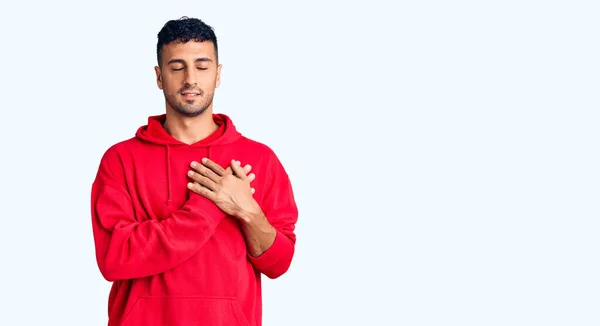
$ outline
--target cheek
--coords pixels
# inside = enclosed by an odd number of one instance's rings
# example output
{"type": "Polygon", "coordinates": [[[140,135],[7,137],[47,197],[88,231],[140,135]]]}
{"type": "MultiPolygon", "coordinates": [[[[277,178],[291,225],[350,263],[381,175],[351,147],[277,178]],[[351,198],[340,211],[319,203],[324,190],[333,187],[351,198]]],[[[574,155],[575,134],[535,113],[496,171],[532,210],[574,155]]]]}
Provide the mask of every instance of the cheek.
{"type": "Polygon", "coordinates": [[[208,88],[212,88],[217,85],[217,84],[219,81],[219,79],[217,75],[209,75],[211,76],[206,76],[206,78],[204,80],[204,85],[208,86],[206,87],[208,88]]]}
{"type": "Polygon", "coordinates": [[[174,80],[170,78],[165,78],[163,75],[162,84],[163,90],[168,93],[172,93],[176,92],[179,88],[174,80]]]}

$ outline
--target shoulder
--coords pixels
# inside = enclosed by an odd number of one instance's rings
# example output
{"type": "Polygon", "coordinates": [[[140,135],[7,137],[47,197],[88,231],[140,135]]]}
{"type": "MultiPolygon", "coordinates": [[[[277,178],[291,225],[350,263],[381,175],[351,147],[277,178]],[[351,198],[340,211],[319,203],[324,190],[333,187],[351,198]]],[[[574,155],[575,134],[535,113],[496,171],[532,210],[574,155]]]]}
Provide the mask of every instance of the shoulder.
{"type": "Polygon", "coordinates": [[[273,174],[279,175],[287,177],[287,172],[283,165],[282,161],[274,149],[270,146],[265,143],[252,139],[242,136],[243,146],[244,147],[243,151],[250,154],[249,156],[254,158],[255,162],[261,167],[273,174]]]}
{"type": "Polygon", "coordinates": [[[111,145],[105,150],[101,156],[100,163],[100,169],[124,169],[126,165],[131,165],[131,158],[137,154],[134,153],[139,153],[140,149],[143,145],[139,139],[133,137],[128,139],[120,141],[111,145]]]}
{"type": "Polygon", "coordinates": [[[271,147],[264,143],[244,136],[241,136],[244,148],[252,151],[253,152],[262,156],[276,157],[276,153],[274,151],[271,147]]]}
{"type": "Polygon", "coordinates": [[[103,156],[102,160],[111,160],[121,156],[126,153],[130,152],[133,148],[138,146],[139,140],[133,136],[132,138],[121,141],[111,145],[105,150],[103,156]]]}
{"type": "Polygon", "coordinates": [[[273,148],[267,144],[259,141],[242,136],[243,148],[243,152],[248,153],[252,157],[256,159],[262,165],[269,169],[284,170],[282,163],[279,156],[273,148]]]}
{"type": "Polygon", "coordinates": [[[96,182],[106,183],[109,182],[119,182],[119,184],[124,184],[126,171],[132,168],[130,159],[133,154],[134,150],[140,146],[140,141],[134,137],[112,144],[106,149],[104,151],[99,162],[98,169],[96,176],[96,182]]]}

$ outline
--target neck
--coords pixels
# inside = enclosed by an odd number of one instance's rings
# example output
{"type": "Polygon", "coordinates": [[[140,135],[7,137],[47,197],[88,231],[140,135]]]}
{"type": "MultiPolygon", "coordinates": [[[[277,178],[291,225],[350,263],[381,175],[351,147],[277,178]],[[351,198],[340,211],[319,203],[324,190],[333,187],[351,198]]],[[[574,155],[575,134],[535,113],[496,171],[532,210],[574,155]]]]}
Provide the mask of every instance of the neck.
{"type": "Polygon", "coordinates": [[[163,125],[165,129],[171,136],[179,141],[190,145],[208,137],[218,129],[218,125],[214,121],[212,115],[212,110],[207,110],[201,114],[195,117],[189,117],[181,115],[171,110],[167,110],[166,115],[166,119],[163,125]]]}

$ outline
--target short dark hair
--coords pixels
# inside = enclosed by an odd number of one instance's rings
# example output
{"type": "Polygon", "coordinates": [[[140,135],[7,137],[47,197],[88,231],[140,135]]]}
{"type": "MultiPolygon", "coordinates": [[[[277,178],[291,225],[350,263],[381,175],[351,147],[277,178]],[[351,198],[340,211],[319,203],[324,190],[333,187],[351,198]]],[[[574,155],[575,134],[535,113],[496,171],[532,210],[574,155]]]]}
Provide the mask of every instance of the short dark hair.
{"type": "Polygon", "coordinates": [[[215,34],[213,28],[197,18],[191,18],[184,16],[179,19],[167,21],[158,34],[157,51],[157,55],[158,65],[161,66],[162,52],[163,46],[174,41],[185,43],[191,40],[199,42],[209,41],[213,43],[217,62],[218,64],[218,52],[217,39],[215,34]]]}

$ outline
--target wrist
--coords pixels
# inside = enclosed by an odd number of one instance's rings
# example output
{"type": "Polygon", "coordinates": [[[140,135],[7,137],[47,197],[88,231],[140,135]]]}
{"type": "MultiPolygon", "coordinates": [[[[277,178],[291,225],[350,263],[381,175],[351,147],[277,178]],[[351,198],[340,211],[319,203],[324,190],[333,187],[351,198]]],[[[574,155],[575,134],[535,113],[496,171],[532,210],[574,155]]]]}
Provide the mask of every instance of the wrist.
{"type": "Polygon", "coordinates": [[[244,224],[249,225],[254,225],[260,222],[261,221],[266,220],[266,217],[263,212],[259,209],[254,209],[256,210],[246,211],[242,211],[238,216],[238,217],[244,224]]]}

